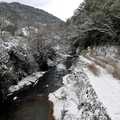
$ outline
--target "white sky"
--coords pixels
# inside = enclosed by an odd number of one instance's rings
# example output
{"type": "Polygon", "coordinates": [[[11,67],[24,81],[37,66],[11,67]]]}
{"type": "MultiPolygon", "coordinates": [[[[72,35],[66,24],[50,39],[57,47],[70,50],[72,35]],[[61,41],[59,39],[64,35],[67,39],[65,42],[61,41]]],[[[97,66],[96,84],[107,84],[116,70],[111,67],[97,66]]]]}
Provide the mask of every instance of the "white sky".
{"type": "Polygon", "coordinates": [[[74,10],[78,8],[76,7],[80,6],[78,5],[84,1],[85,0],[0,0],[0,1],[5,2],[18,2],[28,5],[36,7],[44,10],[50,13],[63,20],[65,20],[73,15],[74,10]]]}

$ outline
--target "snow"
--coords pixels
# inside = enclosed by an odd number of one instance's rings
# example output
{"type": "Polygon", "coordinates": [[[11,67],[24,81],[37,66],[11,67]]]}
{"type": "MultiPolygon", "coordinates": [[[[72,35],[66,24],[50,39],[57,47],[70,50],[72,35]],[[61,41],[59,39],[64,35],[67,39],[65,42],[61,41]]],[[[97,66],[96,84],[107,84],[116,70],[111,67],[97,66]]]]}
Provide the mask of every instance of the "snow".
{"type": "MultiPolygon", "coordinates": [[[[64,88],[66,87],[63,87],[61,88],[53,94],[51,94],[49,95],[49,99],[52,101],[54,101],[54,116],[56,120],[61,120],[62,116],[62,112],[66,111],[68,115],[68,116],[65,117],[65,120],[69,120],[70,119],[69,116],[70,114],[70,118],[71,116],[74,120],[75,119],[79,116],[79,112],[81,111],[78,111],[77,106],[74,102],[73,104],[72,98],[73,98],[77,99],[75,95],[72,90],[73,89],[68,89],[68,87],[64,88]],[[64,95],[66,94],[69,96],[64,95]],[[66,96],[67,98],[64,97],[66,96]],[[58,96],[58,100],[57,98],[58,96]]],[[[66,76],[63,81],[66,82],[66,77],[68,76],[66,76]]]]}
{"type": "Polygon", "coordinates": [[[17,99],[17,96],[16,96],[12,99],[15,100],[17,99]]]}
{"type": "MultiPolygon", "coordinates": [[[[116,79],[111,75],[104,69],[97,65],[95,66],[100,70],[100,74],[99,77],[94,76],[94,74],[93,74],[86,68],[84,68],[84,70],[89,79],[91,84],[95,91],[98,97],[103,104],[105,106],[108,113],[112,120],[120,120],[120,84],[118,80],[116,79]]],[[[91,61],[86,59],[86,58],[81,57],[82,60],[88,62],[86,63],[91,63],[91,61]]]]}
{"type": "Polygon", "coordinates": [[[57,65],[57,71],[66,70],[66,66],[64,64],[60,63],[57,65]]]}
{"type": "Polygon", "coordinates": [[[87,66],[86,62],[80,60],[82,59],[80,58],[77,63],[70,68],[72,71],[72,73],[67,75],[63,77],[63,87],[62,87],[53,93],[50,93],[49,96],[49,100],[53,102],[54,106],[53,108],[54,110],[53,114],[55,118],[55,120],[62,120],[60,119],[67,120],[92,120],[96,118],[96,119],[101,120],[108,120],[109,116],[108,116],[106,111],[103,105],[99,100],[95,92],[90,83],[88,78],[84,72],[82,68],[87,66]]]}
{"type": "Polygon", "coordinates": [[[46,87],[49,87],[49,85],[46,85],[46,87]]]}
{"type": "Polygon", "coordinates": [[[62,48],[58,45],[57,45],[53,48],[56,50],[58,50],[62,48]]]}
{"type": "Polygon", "coordinates": [[[17,44],[16,43],[8,42],[3,42],[2,45],[5,49],[10,50],[12,46],[13,47],[16,48],[17,44]]]}
{"type": "Polygon", "coordinates": [[[72,56],[68,54],[64,54],[56,52],[57,55],[65,59],[65,58],[70,57],[72,56]]]}
{"type": "Polygon", "coordinates": [[[22,28],[22,31],[25,36],[29,35],[27,28],[22,28]]]}
{"type": "Polygon", "coordinates": [[[26,36],[30,35],[30,31],[34,32],[33,31],[36,33],[37,32],[37,28],[36,28],[32,26],[28,27],[30,28],[26,27],[22,28],[22,31],[25,36],[26,36]]]}
{"type": "Polygon", "coordinates": [[[19,81],[17,85],[12,86],[9,88],[9,92],[14,92],[18,90],[19,90],[25,86],[29,86],[29,85],[33,84],[33,87],[36,83],[37,84],[39,78],[43,76],[45,73],[46,72],[35,72],[37,73],[33,73],[33,74],[28,76],[25,78],[24,78],[20,81],[19,81]]]}
{"type": "Polygon", "coordinates": [[[47,62],[48,66],[54,66],[55,65],[53,61],[49,59],[47,59],[47,62]]]}

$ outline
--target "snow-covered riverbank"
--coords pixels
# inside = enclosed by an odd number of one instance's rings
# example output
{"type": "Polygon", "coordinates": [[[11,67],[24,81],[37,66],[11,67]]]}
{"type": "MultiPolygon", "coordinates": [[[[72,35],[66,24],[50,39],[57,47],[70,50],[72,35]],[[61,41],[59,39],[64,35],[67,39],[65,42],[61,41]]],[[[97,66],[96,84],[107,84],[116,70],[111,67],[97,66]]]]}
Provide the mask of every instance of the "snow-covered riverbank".
{"type": "Polygon", "coordinates": [[[49,94],[49,100],[51,100],[53,102],[54,106],[54,116],[56,120],[92,120],[96,119],[101,120],[110,120],[110,119],[106,110],[102,103],[100,101],[96,93],[91,84],[87,75],[85,74],[83,69],[87,67],[88,63],[85,62],[87,61],[83,61],[79,56],[79,58],[75,65],[74,65],[70,68],[72,72],[71,74],[66,75],[63,79],[63,87],[56,91],[56,92],[49,94]]]}
{"type": "Polygon", "coordinates": [[[16,91],[19,90],[25,86],[28,86],[32,84],[34,85],[37,84],[38,81],[40,77],[41,77],[47,72],[35,72],[37,73],[33,73],[32,75],[27,76],[27,77],[22,79],[22,80],[17,83],[17,85],[14,85],[9,88],[9,92],[11,93],[16,91]]]}

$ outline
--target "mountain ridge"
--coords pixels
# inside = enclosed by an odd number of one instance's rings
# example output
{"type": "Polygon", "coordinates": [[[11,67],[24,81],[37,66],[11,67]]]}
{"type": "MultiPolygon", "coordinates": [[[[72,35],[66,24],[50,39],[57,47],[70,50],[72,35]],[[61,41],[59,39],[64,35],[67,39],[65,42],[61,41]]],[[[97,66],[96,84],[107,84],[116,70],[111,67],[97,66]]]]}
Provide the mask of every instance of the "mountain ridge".
{"type": "Polygon", "coordinates": [[[22,4],[18,2],[6,3],[8,2],[0,2],[0,16],[5,16],[11,20],[12,19],[17,17],[17,18],[25,20],[39,22],[43,23],[58,22],[63,21],[53,15],[41,9],[32,7],[32,6],[22,4]]]}

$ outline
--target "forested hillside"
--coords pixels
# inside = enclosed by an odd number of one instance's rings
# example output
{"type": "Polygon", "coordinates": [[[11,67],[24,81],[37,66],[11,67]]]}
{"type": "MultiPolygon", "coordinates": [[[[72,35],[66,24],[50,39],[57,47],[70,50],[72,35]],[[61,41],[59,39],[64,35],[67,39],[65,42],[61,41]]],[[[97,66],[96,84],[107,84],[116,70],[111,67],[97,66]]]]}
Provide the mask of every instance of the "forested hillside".
{"type": "Polygon", "coordinates": [[[0,17],[2,17],[4,19],[8,19],[12,21],[18,23],[16,22],[20,23],[18,22],[22,23],[20,22],[24,21],[22,22],[27,21],[36,22],[47,23],[61,21],[60,19],[45,11],[40,9],[25,5],[15,2],[9,3],[1,2],[0,5],[0,17]]]}
{"type": "Polygon", "coordinates": [[[75,39],[77,44],[78,41],[81,47],[87,48],[89,46],[99,45],[104,44],[119,44],[120,40],[120,10],[119,5],[120,7],[120,1],[118,0],[113,0],[115,1],[109,0],[85,0],[75,11],[73,17],[72,17],[69,19],[68,19],[67,23],[71,25],[71,24],[76,25],[77,28],[79,32],[77,39],[75,39]]]}

